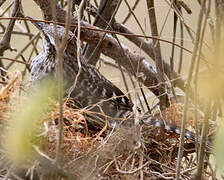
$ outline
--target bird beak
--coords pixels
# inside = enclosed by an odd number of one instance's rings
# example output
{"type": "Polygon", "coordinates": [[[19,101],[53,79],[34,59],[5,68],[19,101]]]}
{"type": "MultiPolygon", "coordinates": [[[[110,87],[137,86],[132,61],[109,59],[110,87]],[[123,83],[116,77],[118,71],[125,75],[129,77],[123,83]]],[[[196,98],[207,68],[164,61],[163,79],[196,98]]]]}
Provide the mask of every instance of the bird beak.
{"type": "Polygon", "coordinates": [[[27,15],[27,19],[29,19],[32,24],[36,26],[39,30],[42,30],[44,25],[45,24],[37,21],[36,21],[32,18],[28,16],[27,15]]]}

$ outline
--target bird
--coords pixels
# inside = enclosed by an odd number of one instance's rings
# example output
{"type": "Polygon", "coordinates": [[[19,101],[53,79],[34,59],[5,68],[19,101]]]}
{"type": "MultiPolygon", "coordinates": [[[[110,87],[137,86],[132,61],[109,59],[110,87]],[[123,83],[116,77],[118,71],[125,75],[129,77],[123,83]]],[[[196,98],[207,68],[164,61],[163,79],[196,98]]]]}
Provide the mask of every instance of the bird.
{"type": "MultiPolygon", "coordinates": [[[[128,117],[128,114],[131,114],[133,105],[123,92],[108,80],[101,74],[95,66],[86,63],[84,59],[80,60],[81,65],[80,68],[77,60],[76,53],[76,47],[74,40],[75,35],[69,30],[68,39],[68,44],[74,43],[72,46],[72,50],[68,48],[66,48],[63,54],[63,73],[65,84],[65,88],[68,93],[69,88],[73,86],[76,79],[78,73],[77,83],[70,94],[70,97],[75,100],[76,104],[81,108],[91,107],[92,112],[103,112],[108,117],[112,117],[108,119],[111,124],[113,124],[115,119],[128,117]]],[[[52,78],[56,80],[57,78],[56,68],[58,63],[56,59],[56,51],[55,32],[53,24],[46,24],[39,22],[33,22],[34,25],[40,30],[43,43],[43,50],[32,60],[31,65],[30,80],[32,84],[39,84],[45,80],[45,79],[52,78]]],[[[59,38],[59,41],[61,41],[65,30],[63,26],[57,25],[57,29],[59,38]]]]}
{"type": "MultiPolygon", "coordinates": [[[[134,108],[139,111],[121,90],[102,75],[95,66],[88,64],[82,55],[79,63],[77,59],[76,35],[71,31],[69,31],[67,39],[67,44],[62,56],[63,58],[63,75],[65,92],[70,92],[69,97],[75,101],[79,108],[90,108],[91,111],[97,113],[100,117],[99,124],[103,126],[107,120],[112,127],[120,124],[125,127],[130,127],[134,126],[134,108]],[[74,87],[75,80],[76,82],[74,87]]],[[[51,23],[47,24],[31,20],[32,23],[37,27],[40,32],[43,44],[43,50],[32,60],[31,65],[30,80],[32,84],[41,84],[41,82],[50,77],[57,81],[57,69],[58,61],[56,57],[56,37],[55,26],[51,23]]],[[[139,124],[151,125],[177,134],[181,134],[181,128],[170,123],[167,123],[152,116],[142,116],[139,124]]],[[[59,41],[61,41],[65,32],[65,28],[60,25],[56,25],[59,41]]],[[[185,129],[185,137],[190,140],[197,141],[194,133],[185,129]]],[[[211,147],[211,142],[207,141],[207,146],[211,147]]]]}

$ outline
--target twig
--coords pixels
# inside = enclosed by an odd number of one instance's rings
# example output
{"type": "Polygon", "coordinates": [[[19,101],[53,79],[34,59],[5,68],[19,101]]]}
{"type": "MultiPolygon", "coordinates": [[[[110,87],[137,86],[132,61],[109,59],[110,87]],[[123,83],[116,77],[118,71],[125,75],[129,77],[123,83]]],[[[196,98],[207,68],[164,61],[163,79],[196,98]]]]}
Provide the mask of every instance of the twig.
{"type": "Polygon", "coordinates": [[[147,161],[146,163],[132,171],[124,171],[120,169],[119,168],[117,162],[116,157],[114,157],[115,166],[117,171],[122,174],[133,174],[141,170],[151,162],[147,161]]]}
{"type": "MultiPolygon", "coordinates": [[[[183,24],[182,22],[179,18],[180,26],[180,41],[182,48],[184,45],[184,39],[183,24]]],[[[182,69],[183,55],[183,49],[180,49],[180,58],[178,66],[178,71],[176,71],[180,74],[182,69]]],[[[182,11],[180,8],[180,12],[182,15],[182,11]]]]}
{"type": "MultiPolygon", "coordinates": [[[[167,101],[166,96],[163,96],[164,93],[165,95],[166,87],[164,83],[165,82],[164,75],[164,69],[162,59],[161,51],[160,46],[160,42],[155,40],[153,40],[154,52],[153,50],[156,64],[157,75],[156,76],[158,83],[162,83],[159,89],[160,108],[163,109],[166,107],[168,102],[167,101]]],[[[148,13],[150,21],[151,28],[152,34],[152,36],[158,37],[159,34],[158,33],[157,25],[155,12],[154,1],[155,0],[146,0],[147,3],[148,13]]]]}
{"type": "Polygon", "coordinates": [[[29,63],[26,63],[26,62],[15,59],[10,58],[6,57],[0,56],[0,59],[3,60],[7,60],[19,63],[23,64],[27,66],[27,69],[29,67],[29,63]]]}
{"type": "Polygon", "coordinates": [[[12,6],[14,3],[15,2],[11,2],[3,11],[2,13],[1,11],[0,17],[5,15],[12,6]]]}
{"type": "MultiPolygon", "coordinates": [[[[34,36],[33,36],[31,40],[26,44],[22,50],[20,50],[14,58],[14,59],[18,59],[23,53],[32,43],[38,36],[39,38],[40,33],[38,33],[34,36]]],[[[14,62],[9,63],[6,67],[6,69],[8,69],[12,66],[14,62]]]]}
{"type": "MultiPolygon", "coordinates": [[[[93,25],[103,29],[108,29],[114,20],[114,18],[116,14],[118,3],[118,1],[106,0],[101,0],[99,5],[98,10],[96,13],[97,16],[96,17],[93,25]]],[[[86,45],[84,49],[84,55],[87,59],[87,62],[95,66],[100,56],[101,52],[100,48],[98,48],[101,43],[102,39],[98,44],[100,44],[96,46],[92,46],[91,44],[86,45]]]]}
{"type": "Polygon", "coordinates": [[[133,11],[128,3],[128,2],[129,1],[125,0],[124,1],[128,8],[130,13],[131,13],[135,20],[138,26],[143,34],[144,35],[146,35],[144,30],[141,25],[141,24],[138,19],[134,12],[133,11]]]}
{"type": "Polygon", "coordinates": [[[59,167],[55,165],[54,160],[52,159],[48,156],[42,152],[41,152],[37,146],[33,146],[33,147],[37,153],[36,152],[37,158],[40,162],[41,166],[41,168],[45,168],[50,172],[56,174],[56,172],[59,176],[64,177],[70,180],[74,179],[74,177],[70,172],[63,170],[65,169],[59,168],[59,167]]]}
{"type": "Polygon", "coordinates": [[[3,3],[4,5],[4,2],[7,0],[0,0],[0,5],[1,7],[3,3]]]}
{"type": "Polygon", "coordinates": [[[204,166],[204,159],[206,146],[207,132],[208,134],[209,123],[208,121],[210,116],[211,110],[211,102],[210,99],[207,105],[206,111],[205,118],[203,122],[202,134],[202,138],[199,151],[198,163],[197,170],[195,175],[195,179],[197,180],[202,179],[203,172],[204,166]]]}
{"type": "Polygon", "coordinates": [[[123,21],[122,24],[125,24],[128,20],[130,17],[132,13],[136,8],[138,4],[140,1],[141,0],[136,0],[135,3],[131,9],[131,11],[129,8],[129,13],[128,14],[123,21]]]}
{"type": "MultiPolygon", "coordinates": [[[[92,33],[91,31],[106,33],[111,34],[115,34],[129,37],[130,36],[144,38],[148,39],[152,39],[166,43],[171,44],[173,44],[173,42],[168,40],[157,37],[146,35],[136,34],[122,33],[115,31],[108,30],[104,30],[99,28],[95,28],[95,27],[90,25],[84,21],[81,21],[81,23],[80,28],[83,30],[88,30],[84,32],[81,32],[85,35],[89,35],[87,34],[92,33]]],[[[0,17],[0,20],[8,20],[12,19],[21,20],[29,20],[31,19],[16,17],[17,18],[9,17],[0,17]]],[[[49,23],[53,23],[53,21],[52,20],[48,20],[34,19],[31,21],[37,22],[49,23]]],[[[175,43],[174,45],[179,48],[181,48],[186,52],[190,54],[192,54],[192,51],[175,43]]],[[[76,22],[76,18],[74,17],[72,17],[72,22],[75,21],[74,24],[71,24],[71,27],[75,28],[78,26],[76,22]]],[[[97,43],[95,41],[99,39],[99,36],[100,38],[102,34],[101,33],[98,35],[96,35],[96,38],[98,38],[91,41],[89,42],[93,43],[97,43]]],[[[56,22],[56,24],[63,26],[65,26],[65,25],[64,21],[61,20],[60,22],[56,22]]],[[[114,43],[112,40],[110,43],[114,43]]],[[[83,39],[84,41],[86,40],[84,39],[83,39]]],[[[93,33],[95,36],[94,32],[93,33]]]]}
{"type": "Polygon", "coordinates": [[[58,80],[58,84],[59,108],[59,126],[58,137],[56,153],[56,157],[55,159],[57,164],[59,164],[61,159],[61,148],[63,132],[63,101],[64,93],[63,89],[64,85],[63,78],[63,53],[66,46],[67,40],[68,35],[71,21],[71,0],[69,0],[68,3],[68,7],[66,17],[65,31],[61,41],[61,43],[60,44],[56,25],[56,10],[55,12],[56,3],[52,1],[51,8],[52,6],[52,12],[54,23],[55,21],[54,26],[56,34],[56,45],[57,55],[58,65],[57,70],[58,80]]]}
{"type": "Polygon", "coordinates": [[[165,176],[158,172],[154,171],[151,171],[149,172],[161,178],[166,180],[167,178],[167,180],[175,178],[173,177],[169,177],[165,176]]]}
{"type": "MultiPolygon", "coordinates": [[[[206,28],[207,23],[210,13],[211,4],[211,0],[207,1],[209,2],[208,7],[206,13],[205,20],[203,25],[201,38],[200,43],[199,52],[199,56],[197,57],[197,61],[195,73],[195,96],[198,92],[198,80],[199,68],[201,63],[200,59],[201,55],[204,36],[206,28]]],[[[196,95],[194,100],[195,110],[195,123],[196,135],[196,139],[198,139],[198,134],[199,130],[198,125],[198,110],[197,112],[198,106],[198,98],[196,95]]],[[[196,146],[195,144],[197,154],[198,156],[198,143],[196,143],[196,146]]]]}
{"type": "MultiPolygon", "coordinates": [[[[13,28],[15,23],[15,19],[11,19],[10,22],[9,22],[2,39],[1,38],[0,45],[0,56],[3,56],[5,51],[8,50],[8,49],[12,51],[13,50],[10,46],[11,37],[13,28]]],[[[14,7],[12,12],[11,17],[16,17],[19,12],[20,2],[20,0],[15,0],[14,3],[14,7]]],[[[1,70],[0,71],[1,75],[3,78],[2,80],[4,81],[4,76],[6,76],[5,72],[1,70]]],[[[0,58],[0,68],[3,68],[4,70],[4,66],[0,58]]]]}
{"type": "Polygon", "coordinates": [[[187,111],[189,100],[189,96],[190,84],[192,79],[195,62],[196,57],[198,49],[201,32],[201,27],[203,15],[203,13],[205,6],[205,0],[203,0],[203,6],[201,7],[198,22],[196,37],[196,40],[192,56],[191,63],[189,70],[189,72],[186,87],[186,91],[184,107],[184,112],[182,121],[181,126],[181,131],[180,142],[179,147],[177,164],[176,175],[176,180],[179,180],[180,176],[181,163],[182,159],[183,149],[184,139],[185,131],[185,127],[187,116],[187,111]]]}
{"type": "Polygon", "coordinates": [[[69,96],[70,98],[70,95],[75,88],[79,77],[81,72],[81,65],[80,50],[81,48],[80,43],[81,45],[80,38],[80,34],[81,30],[80,29],[80,25],[81,21],[80,12],[84,5],[85,1],[81,1],[80,5],[79,6],[78,13],[77,11],[78,19],[77,34],[76,42],[77,50],[77,56],[78,68],[78,72],[75,79],[74,84],[70,87],[69,92],[68,98],[69,96]]]}

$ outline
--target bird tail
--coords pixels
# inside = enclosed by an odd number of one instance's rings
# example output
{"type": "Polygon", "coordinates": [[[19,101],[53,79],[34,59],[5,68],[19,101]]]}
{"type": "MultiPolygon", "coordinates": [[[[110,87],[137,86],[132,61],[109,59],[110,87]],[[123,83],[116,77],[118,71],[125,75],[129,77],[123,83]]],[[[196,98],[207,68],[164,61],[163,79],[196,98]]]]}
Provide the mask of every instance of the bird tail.
{"type": "MultiPolygon", "coordinates": [[[[180,127],[166,122],[162,120],[160,120],[154,117],[150,117],[142,119],[141,123],[148,126],[150,125],[165,130],[169,132],[172,132],[179,135],[181,134],[181,129],[180,127]]],[[[185,130],[185,135],[184,133],[185,138],[186,138],[196,143],[196,142],[201,143],[201,137],[196,138],[196,134],[186,129],[185,130]]],[[[207,140],[206,143],[206,147],[209,149],[211,149],[212,145],[212,142],[209,140],[207,140]]]]}

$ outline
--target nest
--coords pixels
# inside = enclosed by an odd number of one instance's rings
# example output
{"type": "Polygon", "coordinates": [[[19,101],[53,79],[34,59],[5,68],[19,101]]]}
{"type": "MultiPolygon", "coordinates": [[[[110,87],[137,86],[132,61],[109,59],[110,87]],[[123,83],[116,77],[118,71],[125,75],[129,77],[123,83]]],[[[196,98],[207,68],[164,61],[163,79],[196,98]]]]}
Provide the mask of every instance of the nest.
{"type": "MultiPolygon", "coordinates": [[[[60,164],[55,164],[56,152],[58,142],[59,118],[59,106],[56,102],[54,108],[47,112],[38,128],[41,132],[39,130],[40,143],[35,145],[37,156],[30,160],[27,160],[27,166],[21,170],[16,170],[11,173],[10,168],[10,163],[5,163],[4,167],[1,163],[0,170],[0,177],[16,177],[32,179],[48,178],[75,179],[170,179],[175,178],[179,142],[179,137],[175,134],[167,132],[151,126],[145,127],[140,127],[108,129],[106,122],[105,127],[98,129],[89,129],[88,119],[86,115],[85,111],[75,109],[65,103],[63,109],[63,129],[60,152],[60,164]]],[[[13,73],[10,79],[0,92],[0,126],[5,129],[5,122],[10,121],[10,114],[14,109],[14,105],[19,102],[22,97],[18,95],[18,87],[22,88],[18,73],[13,73]]],[[[181,172],[181,179],[189,179],[194,173],[197,166],[195,154],[190,151],[184,151],[184,157],[182,161],[181,172]]],[[[163,116],[169,123],[172,118],[172,122],[178,125],[181,121],[183,113],[183,104],[172,104],[169,108],[162,112],[163,116]]],[[[194,143],[186,143],[185,148],[194,150],[194,143]]],[[[206,176],[210,176],[208,168],[205,170],[206,176]]],[[[188,125],[192,126],[192,118],[191,120],[188,125]]],[[[5,154],[1,152],[2,159],[5,154]]]]}

